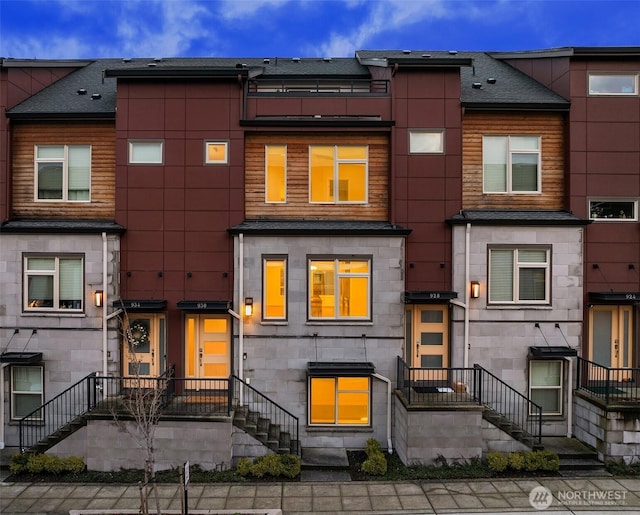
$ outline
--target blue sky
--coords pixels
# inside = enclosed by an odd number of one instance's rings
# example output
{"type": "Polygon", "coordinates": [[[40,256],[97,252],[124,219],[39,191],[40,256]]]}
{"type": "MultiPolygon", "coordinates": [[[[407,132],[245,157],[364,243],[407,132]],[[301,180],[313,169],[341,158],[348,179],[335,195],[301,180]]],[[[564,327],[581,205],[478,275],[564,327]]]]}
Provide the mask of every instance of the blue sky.
{"type": "Polygon", "coordinates": [[[300,0],[0,0],[0,57],[59,59],[114,57],[192,57],[207,56],[230,57],[334,57],[353,56],[357,49],[479,50],[525,50],[572,46],[640,46],[640,0],[300,0]]]}

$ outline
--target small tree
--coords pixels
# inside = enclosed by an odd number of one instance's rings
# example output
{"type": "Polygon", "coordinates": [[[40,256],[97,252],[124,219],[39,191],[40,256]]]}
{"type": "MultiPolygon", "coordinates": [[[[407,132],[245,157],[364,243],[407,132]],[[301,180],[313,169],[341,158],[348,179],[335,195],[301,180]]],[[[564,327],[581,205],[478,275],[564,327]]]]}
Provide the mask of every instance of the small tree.
{"type": "MultiPolygon", "coordinates": [[[[135,351],[140,342],[141,336],[132,330],[128,315],[125,310],[120,317],[124,345],[128,345],[129,365],[127,378],[123,381],[122,392],[122,402],[112,407],[112,414],[117,425],[128,433],[134,441],[144,452],[144,481],[140,486],[141,505],[140,510],[142,514],[148,515],[149,498],[153,490],[155,495],[156,513],[161,514],[157,489],[155,487],[156,476],[155,463],[155,450],[154,445],[155,433],[166,396],[170,378],[167,374],[154,378],[141,374],[141,368],[142,362],[135,351]],[[132,420],[132,424],[125,423],[132,420]]],[[[148,334],[142,336],[148,339],[148,334]]]]}

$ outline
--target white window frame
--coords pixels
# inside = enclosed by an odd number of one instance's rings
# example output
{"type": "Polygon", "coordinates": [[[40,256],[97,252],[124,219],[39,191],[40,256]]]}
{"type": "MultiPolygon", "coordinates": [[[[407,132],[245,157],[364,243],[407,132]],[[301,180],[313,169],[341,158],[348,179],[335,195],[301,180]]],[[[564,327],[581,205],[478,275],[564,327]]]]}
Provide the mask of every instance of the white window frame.
{"type": "Polygon", "coordinates": [[[638,198],[623,198],[599,197],[597,198],[588,198],[588,207],[589,219],[599,222],[638,222],[638,198]],[[592,204],[597,204],[600,203],[609,203],[613,204],[618,203],[633,203],[633,216],[629,217],[602,217],[594,216],[593,208],[592,204]]]}
{"type": "MultiPolygon", "coordinates": [[[[408,129],[408,148],[409,154],[444,154],[445,150],[444,145],[444,139],[445,133],[444,129],[408,129]],[[429,148],[418,148],[425,144],[419,141],[419,137],[424,135],[429,136],[439,136],[439,140],[435,146],[435,149],[429,148]]],[[[429,141],[426,146],[431,147],[431,141],[429,141]]]]}
{"type": "Polygon", "coordinates": [[[41,255],[29,254],[23,256],[23,312],[53,312],[69,314],[72,313],[82,313],[85,305],[84,292],[84,257],[77,255],[41,255]],[[78,260],[80,263],[80,271],[81,275],[80,280],[82,291],[79,308],[68,308],[60,305],[60,259],[78,260]],[[40,276],[53,277],[53,306],[29,306],[29,278],[40,276]],[[54,259],[54,270],[43,270],[29,269],[29,259],[37,258],[54,259]]]}
{"type": "Polygon", "coordinates": [[[223,140],[207,140],[204,145],[205,159],[205,164],[210,165],[227,165],[229,162],[229,141],[223,140]],[[224,155],[222,159],[210,159],[209,154],[209,146],[216,146],[214,147],[222,146],[224,149],[224,155]]]}
{"type": "Polygon", "coordinates": [[[588,96],[620,96],[625,97],[632,96],[638,96],[639,92],[639,74],[634,72],[589,72],[588,77],[587,84],[588,96]],[[633,77],[633,91],[629,92],[601,92],[593,90],[591,83],[592,79],[599,78],[602,77],[633,77]]]}
{"type": "Polygon", "coordinates": [[[91,203],[91,177],[92,149],[92,145],[48,145],[34,145],[34,169],[35,175],[34,186],[34,202],[60,202],[91,203]],[[72,148],[84,148],[89,150],[88,187],[88,199],[69,199],[69,150],[72,148]],[[62,197],[57,199],[39,198],[39,165],[47,163],[62,163],[62,197]],[[53,157],[49,158],[43,157],[38,157],[38,149],[48,148],[63,147],[63,157],[53,157]]]}
{"type": "Polygon", "coordinates": [[[282,204],[287,203],[287,157],[288,159],[287,144],[266,144],[265,147],[265,203],[270,204],[282,204]],[[268,159],[270,147],[284,147],[284,175],[283,179],[284,183],[284,199],[280,201],[281,200],[269,200],[268,196],[269,186],[269,159],[268,159]]]}
{"type": "Polygon", "coordinates": [[[373,390],[371,376],[358,375],[354,376],[336,374],[334,375],[315,375],[309,376],[308,383],[308,397],[307,401],[308,407],[308,422],[309,426],[318,427],[371,427],[372,397],[373,390]],[[318,423],[312,422],[312,379],[335,379],[334,391],[335,407],[334,414],[335,422],[331,423],[318,423]],[[340,406],[338,398],[341,393],[345,394],[354,393],[363,393],[366,391],[368,395],[368,410],[366,423],[356,424],[353,423],[349,424],[339,422],[339,410],[340,406]],[[340,390],[338,386],[339,379],[348,377],[365,378],[368,380],[368,390],[340,390]]]}
{"type": "MultiPolygon", "coordinates": [[[[16,398],[17,395],[37,395],[39,398],[38,406],[41,406],[44,402],[44,365],[12,365],[11,367],[10,393],[11,403],[11,420],[19,420],[24,417],[16,414],[17,403],[16,398]],[[21,368],[26,368],[33,369],[38,368],[40,371],[40,390],[17,390],[15,387],[15,371],[21,368]]],[[[35,416],[30,418],[27,420],[36,421],[44,420],[42,416],[37,417],[35,416]]]]}
{"type": "Polygon", "coordinates": [[[288,283],[287,279],[288,271],[288,260],[287,256],[281,255],[272,255],[268,256],[263,256],[263,282],[262,317],[265,322],[283,322],[287,320],[288,312],[288,283]],[[266,300],[267,294],[267,264],[272,261],[277,262],[283,262],[283,271],[284,275],[283,279],[282,294],[284,298],[284,313],[282,317],[267,316],[267,304],[266,300]]]}
{"type": "Polygon", "coordinates": [[[498,305],[550,305],[551,301],[551,246],[524,246],[491,246],[488,250],[488,282],[487,303],[494,306],[498,305]],[[513,255],[512,286],[512,293],[511,300],[496,300],[492,299],[492,253],[495,251],[510,251],[513,255]],[[523,269],[543,269],[545,273],[545,298],[540,300],[519,299],[519,271],[523,269]],[[525,250],[546,251],[546,260],[544,263],[540,262],[535,263],[531,262],[520,262],[518,259],[519,252],[525,250]]]}
{"type": "Polygon", "coordinates": [[[323,204],[327,205],[346,204],[357,204],[362,205],[368,203],[369,155],[369,145],[366,144],[362,145],[335,145],[311,144],[309,147],[309,187],[308,196],[310,204],[323,204]],[[314,147],[318,147],[333,148],[333,201],[312,201],[312,177],[311,152],[314,147]],[[364,199],[353,201],[341,201],[339,198],[339,164],[351,164],[364,164],[365,168],[364,187],[364,199]],[[338,148],[363,147],[366,149],[366,157],[363,159],[338,159],[338,148]]]}
{"type": "Polygon", "coordinates": [[[128,151],[128,164],[133,165],[162,165],[164,162],[164,141],[155,139],[144,140],[140,139],[136,139],[134,140],[129,140],[128,151]],[[158,146],[159,156],[157,159],[146,159],[134,158],[135,151],[138,146],[141,148],[144,147],[151,148],[154,146],[158,146]]]}
{"type": "Polygon", "coordinates": [[[512,134],[508,135],[500,134],[486,134],[482,136],[482,149],[483,161],[482,165],[483,173],[483,180],[482,182],[484,194],[513,194],[517,195],[526,194],[541,194],[542,158],[542,141],[540,136],[536,134],[512,134]],[[486,165],[485,158],[487,151],[488,138],[506,138],[506,171],[505,191],[493,191],[485,189],[485,183],[486,165]],[[537,155],[537,165],[536,190],[513,190],[513,154],[537,155]],[[537,138],[537,149],[518,149],[512,141],[517,138],[537,138]]]}
{"type": "Polygon", "coordinates": [[[307,291],[308,315],[310,321],[330,321],[334,320],[357,321],[367,321],[371,320],[372,305],[372,260],[370,256],[328,257],[321,257],[316,256],[307,258],[307,268],[308,272],[307,291]],[[312,290],[313,272],[313,263],[317,261],[333,261],[334,265],[334,275],[333,293],[334,299],[334,315],[329,317],[312,316],[312,302],[313,294],[312,290]],[[363,277],[367,279],[367,314],[364,316],[340,316],[340,278],[344,277],[354,278],[363,277]],[[360,261],[368,263],[368,273],[353,273],[339,272],[339,266],[341,261],[360,261]]]}
{"type": "MultiPolygon", "coordinates": [[[[564,364],[562,360],[529,360],[529,398],[532,399],[532,390],[556,390],[558,395],[558,405],[559,411],[555,412],[550,412],[542,410],[541,414],[544,416],[557,415],[563,415],[564,383],[564,364]],[[559,379],[559,385],[533,385],[533,372],[534,364],[540,364],[543,363],[554,363],[558,364],[560,368],[559,379]]],[[[537,414],[530,409],[530,415],[534,415],[537,414]]]]}

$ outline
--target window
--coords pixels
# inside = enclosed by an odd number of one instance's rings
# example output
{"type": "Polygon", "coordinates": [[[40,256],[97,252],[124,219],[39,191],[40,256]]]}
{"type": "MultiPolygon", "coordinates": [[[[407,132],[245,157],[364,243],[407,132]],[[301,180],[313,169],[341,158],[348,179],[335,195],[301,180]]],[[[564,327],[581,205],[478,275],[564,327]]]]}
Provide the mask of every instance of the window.
{"type": "MultiPolygon", "coordinates": [[[[43,404],[43,366],[19,366],[13,365],[11,368],[11,420],[20,419],[30,414],[43,404]]],[[[29,420],[42,420],[42,413],[38,410],[29,420]]]]}
{"type": "Polygon", "coordinates": [[[604,95],[633,96],[638,95],[638,75],[634,73],[621,73],[617,74],[613,73],[590,73],[588,83],[589,95],[604,95]]]}
{"type": "Polygon", "coordinates": [[[326,146],[312,145],[309,150],[310,154],[310,203],[367,203],[368,146],[326,146]]]}
{"type": "Polygon", "coordinates": [[[33,256],[24,258],[24,311],[83,311],[83,259],[78,257],[54,256],[33,256]]]}
{"type": "Polygon", "coordinates": [[[287,316],[287,282],[286,278],[287,260],[283,257],[271,257],[263,259],[263,278],[264,282],[263,293],[263,320],[286,320],[287,316]]]}
{"type": "Polygon", "coordinates": [[[365,320],[370,318],[370,301],[371,295],[370,288],[371,264],[369,259],[310,259],[309,264],[309,319],[361,319],[365,320]]]}
{"type": "Polygon", "coordinates": [[[444,131],[440,130],[409,130],[409,153],[416,154],[443,153],[444,151],[444,131]]]}
{"type": "Polygon", "coordinates": [[[485,193],[540,193],[540,138],[536,136],[483,136],[483,189],[485,193]]]}
{"type": "Polygon", "coordinates": [[[496,304],[518,303],[531,304],[548,304],[550,297],[550,248],[526,247],[517,249],[505,248],[494,248],[489,250],[489,302],[496,304]]]}
{"type": "Polygon", "coordinates": [[[163,141],[129,141],[129,164],[163,164],[163,141]]]}
{"type": "Polygon", "coordinates": [[[543,415],[562,415],[562,361],[554,360],[556,361],[530,361],[529,394],[530,399],[541,407],[543,415]]]}
{"type": "Polygon", "coordinates": [[[638,200],[618,200],[596,199],[591,199],[589,202],[589,215],[590,219],[600,221],[638,221],[637,208],[638,200]]]}
{"type": "Polygon", "coordinates": [[[309,424],[314,425],[368,425],[370,418],[370,377],[310,377],[309,424]]]}
{"type": "Polygon", "coordinates": [[[36,200],[85,201],[90,201],[91,165],[91,147],[87,145],[42,145],[35,148],[36,200]]]}
{"type": "Polygon", "coordinates": [[[213,141],[205,142],[205,164],[228,164],[228,142],[213,141]]]}
{"type": "Polygon", "coordinates": [[[265,202],[270,203],[284,203],[286,200],[286,155],[287,149],[286,145],[267,145],[265,148],[265,202]]]}

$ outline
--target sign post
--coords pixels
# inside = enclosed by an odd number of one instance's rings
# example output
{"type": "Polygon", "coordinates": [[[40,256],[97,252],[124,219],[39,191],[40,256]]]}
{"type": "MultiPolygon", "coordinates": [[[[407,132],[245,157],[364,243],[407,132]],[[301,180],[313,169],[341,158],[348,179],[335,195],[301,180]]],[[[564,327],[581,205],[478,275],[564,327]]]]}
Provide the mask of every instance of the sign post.
{"type": "Polygon", "coordinates": [[[189,467],[190,469],[189,460],[184,465],[184,505],[184,515],[188,515],[189,511],[188,510],[188,488],[190,477],[190,472],[189,467]]]}

